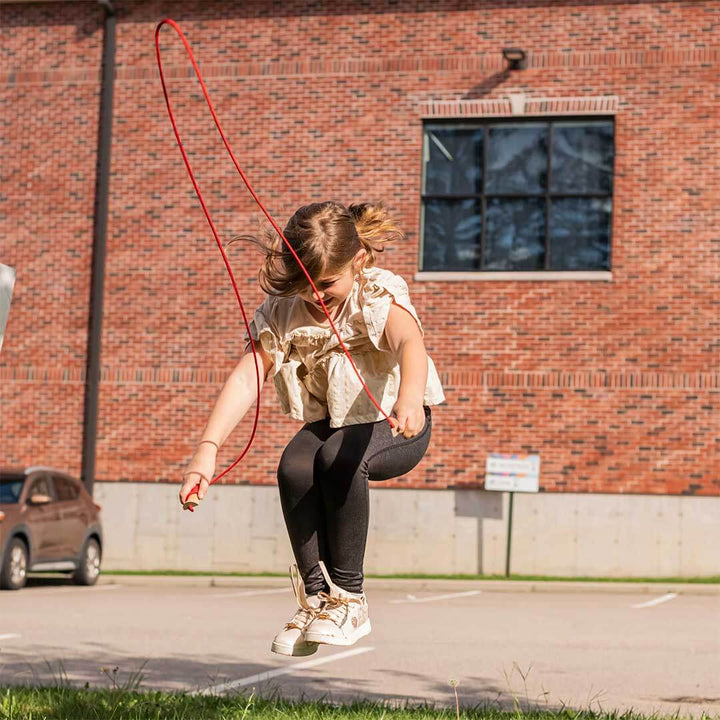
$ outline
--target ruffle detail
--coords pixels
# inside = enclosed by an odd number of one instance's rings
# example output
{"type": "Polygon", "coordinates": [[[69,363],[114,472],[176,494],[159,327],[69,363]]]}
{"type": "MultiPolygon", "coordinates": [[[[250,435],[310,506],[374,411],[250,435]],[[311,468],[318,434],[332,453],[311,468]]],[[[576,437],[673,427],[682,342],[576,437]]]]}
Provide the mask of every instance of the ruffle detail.
{"type": "Polygon", "coordinates": [[[389,351],[390,349],[383,335],[387,321],[391,304],[395,303],[406,310],[413,316],[417,323],[423,338],[424,332],[420,319],[410,299],[408,285],[402,277],[382,268],[370,268],[366,273],[366,281],[361,291],[363,296],[362,310],[369,337],[375,347],[383,351],[389,351]]]}
{"type": "MultiPolygon", "coordinates": [[[[253,340],[261,345],[273,361],[273,367],[271,373],[273,377],[280,371],[287,358],[290,345],[287,340],[281,340],[275,324],[272,320],[272,307],[270,303],[270,297],[267,297],[263,303],[257,308],[252,319],[249,323],[250,330],[253,340]]],[[[251,341],[246,333],[245,338],[246,344],[251,341]]]]}

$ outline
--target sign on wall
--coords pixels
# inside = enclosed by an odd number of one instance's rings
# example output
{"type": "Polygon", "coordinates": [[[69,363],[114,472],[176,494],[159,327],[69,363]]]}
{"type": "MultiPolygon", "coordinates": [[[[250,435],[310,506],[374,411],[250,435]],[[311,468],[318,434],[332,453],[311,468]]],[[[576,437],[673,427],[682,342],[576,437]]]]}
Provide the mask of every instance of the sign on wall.
{"type": "Polygon", "coordinates": [[[487,458],[486,464],[485,489],[500,491],[539,492],[540,455],[529,455],[490,453],[487,458]]]}
{"type": "Polygon", "coordinates": [[[15,279],[15,269],[0,263],[0,351],[2,347],[10,306],[15,279]]]}

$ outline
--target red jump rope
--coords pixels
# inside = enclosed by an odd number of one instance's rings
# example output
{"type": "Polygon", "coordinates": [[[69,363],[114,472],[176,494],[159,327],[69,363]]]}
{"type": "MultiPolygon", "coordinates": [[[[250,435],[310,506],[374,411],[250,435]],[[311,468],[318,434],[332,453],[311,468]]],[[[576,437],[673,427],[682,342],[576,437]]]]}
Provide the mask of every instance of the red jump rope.
{"type": "MultiPolygon", "coordinates": [[[[236,466],[248,452],[256,433],[259,415],[261,385],[260,380],[261,371],[257,352],[240,294],[226,253],[210,215],[193,172],[178,131],[168,93],[163,70],[159,42],[159,34],[162,26],[166,24],[172,27],[181,38],[201,86],[202,91],[224,145],[244,183],[257,204],[300,265],[321,305],[340,344],[369,398],[393,428],[393,421],[382,409],[364,382],[331,317],[324,302],[307,270],[286,238],[255,193],[239,164],[224,133],[188,41],[178,25],[173,19],[166,18],[157,25],[155,33],[155,48],[160,77],[169,116],[177,142],[190,178],[222,257],[230,277],[250,340],[253,352],[256,370],[257,394],[256,410],[252,432],[246,447],[238,458],[228,467],[209,482],[209,486],[216,482],[236,466]]],[[[192,511],[199,503],[198,493],[199,483],[188,494],[183,507],[192,511]]]]}

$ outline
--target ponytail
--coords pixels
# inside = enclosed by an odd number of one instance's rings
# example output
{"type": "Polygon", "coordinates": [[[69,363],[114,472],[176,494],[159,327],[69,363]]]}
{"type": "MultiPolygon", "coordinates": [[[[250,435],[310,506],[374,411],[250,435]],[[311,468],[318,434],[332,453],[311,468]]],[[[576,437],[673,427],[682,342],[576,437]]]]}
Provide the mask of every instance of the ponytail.
{"type": "Polygon", "coordinates": [[[348,209],[352,215],[361,244],[368,254],[364,262],[364,268],[372,267],[377,259],[375,254],[384,252],[386,243],[404,239],[404,235],[390,217],[382,204],[358,203],[349,205],[348,209]]]}

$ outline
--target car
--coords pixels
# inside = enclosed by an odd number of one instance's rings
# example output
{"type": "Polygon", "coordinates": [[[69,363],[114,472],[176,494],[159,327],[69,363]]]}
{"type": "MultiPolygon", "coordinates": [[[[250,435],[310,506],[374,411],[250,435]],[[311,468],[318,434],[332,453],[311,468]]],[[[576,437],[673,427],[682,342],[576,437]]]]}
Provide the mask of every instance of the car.
{"type": "Polygon", "coordinates": [[[25,586],[28,572],[70,572],[75,583],[81,585],[94,585],[99,577],[103,543],[102,524],[100,514],[101,506],[94,502],[81,482],[64,472],[43,465],[23,468],[0,467],[0,589],[17,590],[25,586]]]}

